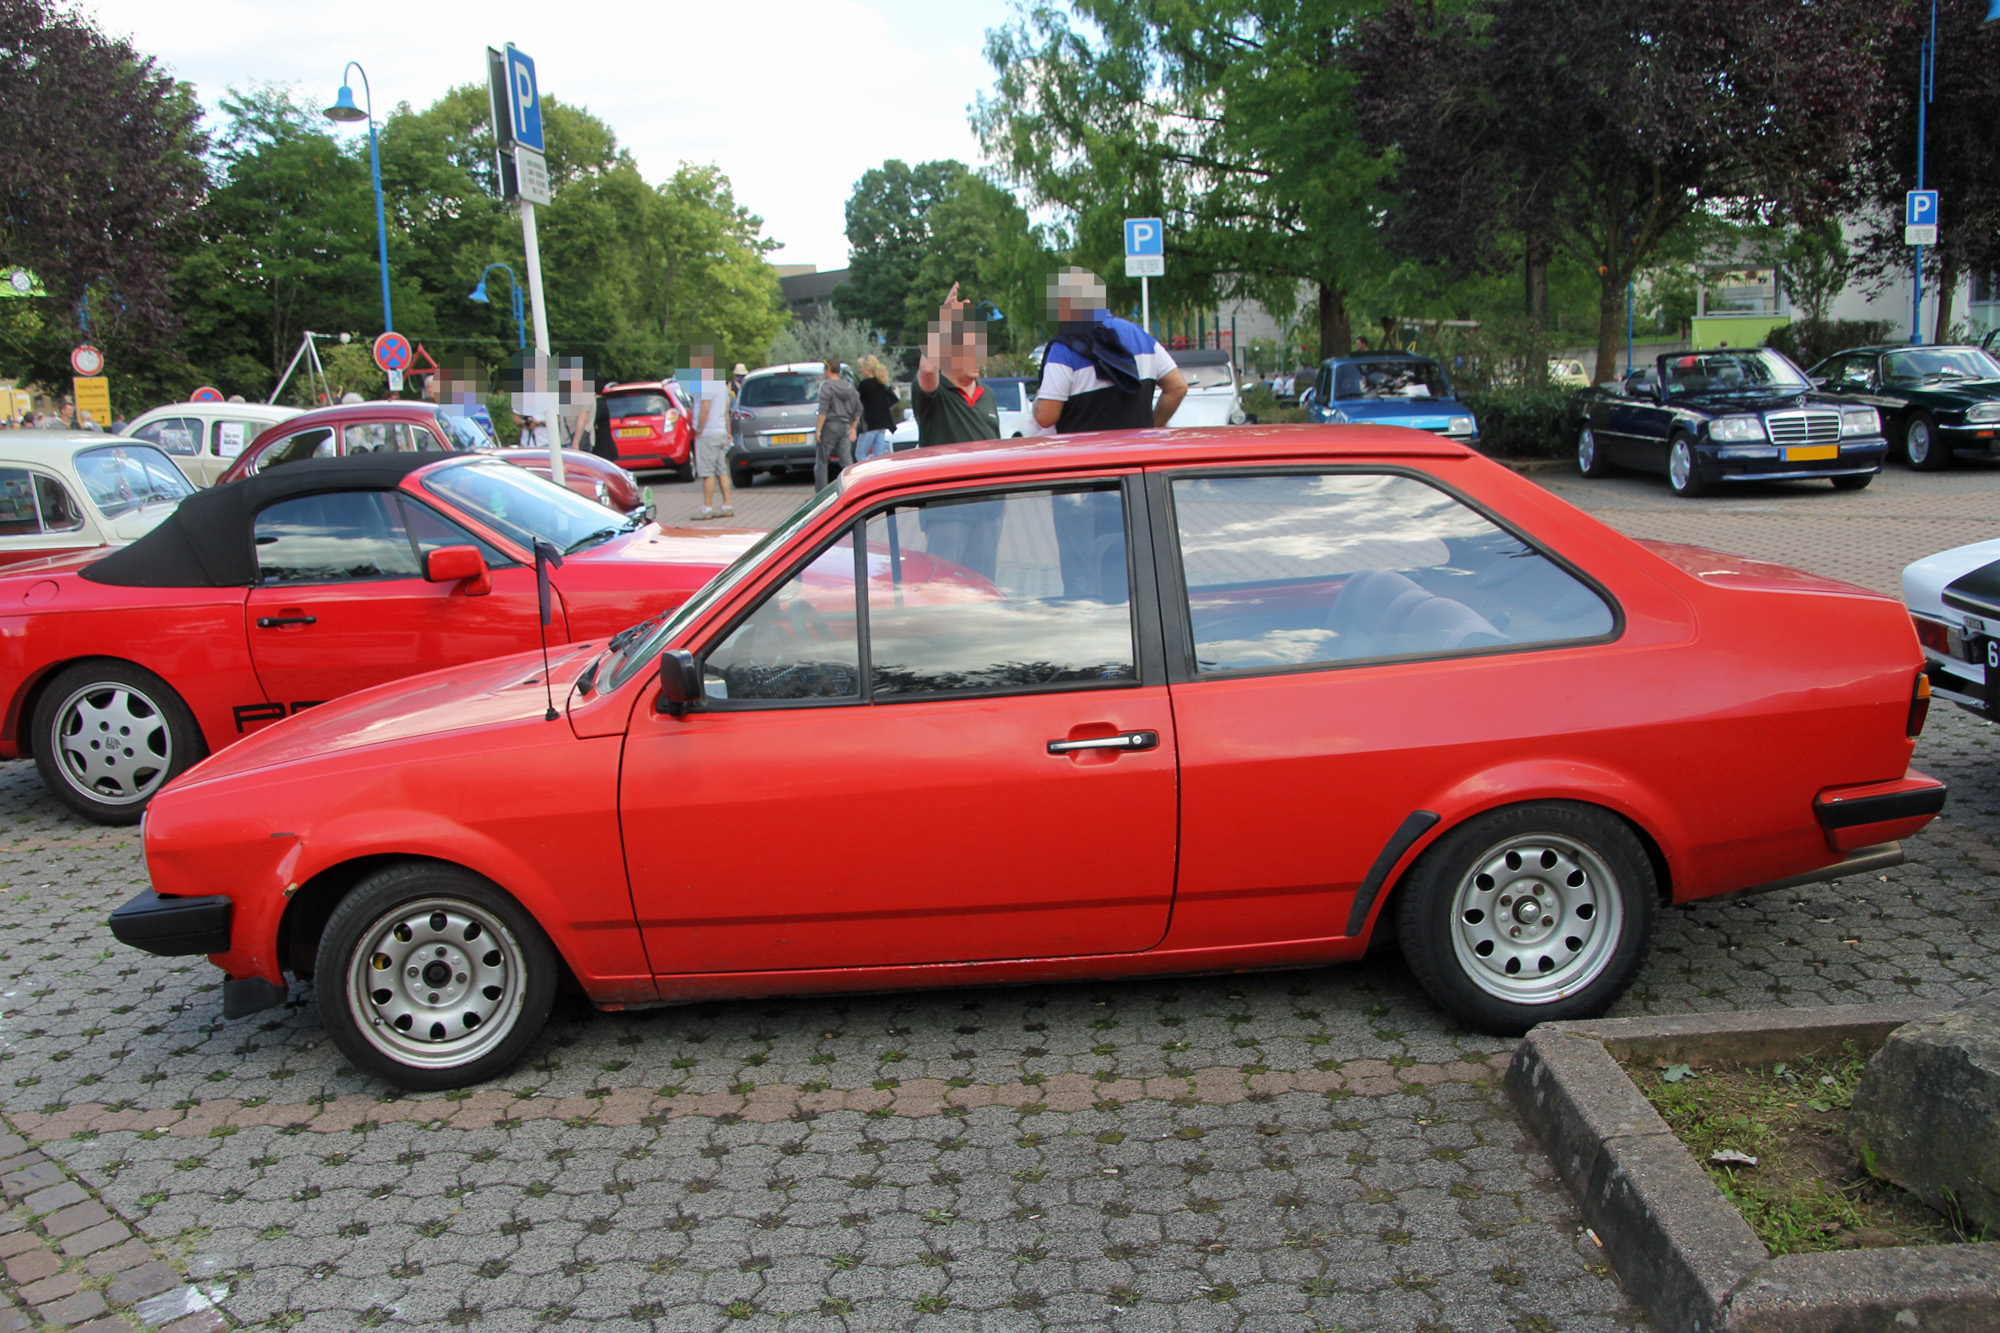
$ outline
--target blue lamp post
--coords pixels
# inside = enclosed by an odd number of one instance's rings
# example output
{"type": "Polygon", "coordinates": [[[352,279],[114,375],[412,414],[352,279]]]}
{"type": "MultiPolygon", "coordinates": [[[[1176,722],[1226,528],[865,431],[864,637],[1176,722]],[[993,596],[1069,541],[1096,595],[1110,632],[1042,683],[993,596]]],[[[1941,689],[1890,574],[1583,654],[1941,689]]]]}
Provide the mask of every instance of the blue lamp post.
{"type": "Polygon", "coordinates": [[[370,161],[378,230],[378,252],[385,333],[394,329],[391,307],[389,270],[386,247],[386,229],[377,132],[372,115],[372,92],[364,69],[356,62],[349,62],[343,71],[343,80],[335,104],[323,110],[326,117],[336,122],[349,123],[365,120],[369,128],[370,161]],[[363,81],[365,108],[356,105],[349,85],[345,80],[348,69],[359,72],[363,81]]]}
{"type": "Polygon", "coordinates": [[[526,346],[522,292],[518,278],[510,266],[497,262],[486,265],[475,288],[468,296],[467,300],[489,305],[490,299],[486,289],[486,276],[496,269],[505,272],[510,280],[512,315],[516,327],[519,350],[525,352],[526,346]]]}

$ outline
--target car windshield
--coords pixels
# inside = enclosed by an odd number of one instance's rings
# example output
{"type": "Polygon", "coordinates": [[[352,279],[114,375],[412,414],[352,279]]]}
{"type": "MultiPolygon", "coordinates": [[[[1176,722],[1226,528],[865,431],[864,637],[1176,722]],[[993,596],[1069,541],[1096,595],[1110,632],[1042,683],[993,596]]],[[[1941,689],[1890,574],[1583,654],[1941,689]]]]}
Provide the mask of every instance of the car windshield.
{"type": "Polygon", "coordinates": [[[494,458],[442,469],[423,478],[424,488],[474,516],[530,552],[539,538],[565,553],[595,538],[614,536],[623,529],[620,518],[604,507],[523,468],[494,458]]]}
{"type": "Polygon", "coordinates": [[[745,379],[739,394],[739,406],[747,408],[774,406],[795,406],[815,402],[823,372],[802,371],[753,375],[745,379]]]}
{"type": "Polygon", "coordinates": [[[774,551],[838,499],[845,483],[839,478],[795,510],[792,515],[765,535],[679,607],[633,626],[612,637],[612,657],[604,666],[610,673],[599,689],[608,691],[622,685],[655,658],[674,635],[755,570],[774,551]]]}
{"type": "Polygon", "coordinates": [[[664,416],[670,405],[664,393],[656,392],[609,393],[605,399],[606,410],[609,416],[615,419],[643,416],[664,416]]]}
{"type": "Polygon", "coordinates": [[[1352,362],[1335,367],[1334,391],[1336,399],[1448,398],[1451,390],[1436,362],[1416,359],[1397,359],[1371,362],[1352,362]]]}
{"type": "Polygon", "coordinates": [[[1984,380],[2000,378],[2000,362],[1978,348],[1963,346],[1959,347],[1927,347],[1892,353],[1884,358],[1886,379],[1894,383],[1915,383],[1960,380],[1984,380]]]}
{"type": "Polygon", "coordinates": [[[74,460],[77,473],[91,500],[106,517],[115,517],[160,503],[175,504],[194,490],[168,456],[149,444],[125,444],[99,447],[78,452],[74,460]]]}
{"type": "Polygon", "coordinates": [[[1219,363],[1203,364],[1181,364],[1179,368],[1190,390],[1227,389],[1234,387],[1234,379],[1230,366],[1219,363]]]}
{"type": "Polygon", "coordinates": [[[477,419],[460,412],[441,410],[437,415],[437,423],[454,448],[460,450],[479,450],[499,447],[498,443],[477,419]]]}
{"type": "Polygon", "coordinates": [[[1764,394],[1808,391],[1811,383],[1781,354],[1764,348],[1674,355],[1660,358],[1662,377],[1668,398],[1700,393],[1743,392],[1764,394]]]}

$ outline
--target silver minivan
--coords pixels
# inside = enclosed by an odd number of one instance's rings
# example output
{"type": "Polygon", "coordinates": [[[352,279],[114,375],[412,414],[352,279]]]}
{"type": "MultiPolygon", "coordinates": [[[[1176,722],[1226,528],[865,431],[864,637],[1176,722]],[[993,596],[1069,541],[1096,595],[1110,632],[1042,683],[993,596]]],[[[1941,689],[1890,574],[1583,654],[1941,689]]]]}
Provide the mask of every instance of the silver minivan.
{"type": "MultiPolygon", "coordinates": [[[[796,468],[811,470],[814,462],[814,431],[820,382],[826,377],[822,362],[801,362],[762,367],[747,375],[737,393],[731,416],[731,475],[734,486],[749,487],[758,472],[781,472],[796,468]]],[[[853,382],[853,372],[843,363],[842,377],[853,382]]]]}

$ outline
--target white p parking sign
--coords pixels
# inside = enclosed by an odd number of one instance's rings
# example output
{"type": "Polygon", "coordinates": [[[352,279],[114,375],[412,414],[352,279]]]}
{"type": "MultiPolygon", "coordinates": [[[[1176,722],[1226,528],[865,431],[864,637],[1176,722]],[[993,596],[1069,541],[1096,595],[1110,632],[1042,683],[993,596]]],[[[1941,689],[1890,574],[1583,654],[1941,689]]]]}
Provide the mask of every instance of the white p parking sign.
{"type": "Polygon", "coordinates": [[[1934,190],[1909,191],[1906,197],[1905,240],[1908,245],[1936,245],[1939,219],[1939,192],[1934,190]]]}

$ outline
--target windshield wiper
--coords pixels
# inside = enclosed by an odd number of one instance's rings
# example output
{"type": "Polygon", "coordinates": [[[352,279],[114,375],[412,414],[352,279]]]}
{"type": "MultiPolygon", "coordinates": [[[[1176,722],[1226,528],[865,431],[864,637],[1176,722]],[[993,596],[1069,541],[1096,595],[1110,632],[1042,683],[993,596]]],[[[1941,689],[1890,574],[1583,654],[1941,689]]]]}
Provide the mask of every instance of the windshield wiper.
{"type": "Polygon", "coordinates": [[[581,538],[564,549],[563,554],[567,555],[572,554],[586,546],[607,540],[619,535],[623,531],[619,528],[603,528],[581,538]]]}
{"type": "Polygon", "coordinates": [[[614,652],[620,652],[631,643],[649,633],[663,618],[664,612],[629,627],[616,633],[608,640],[607,647],[614,652]]]}

